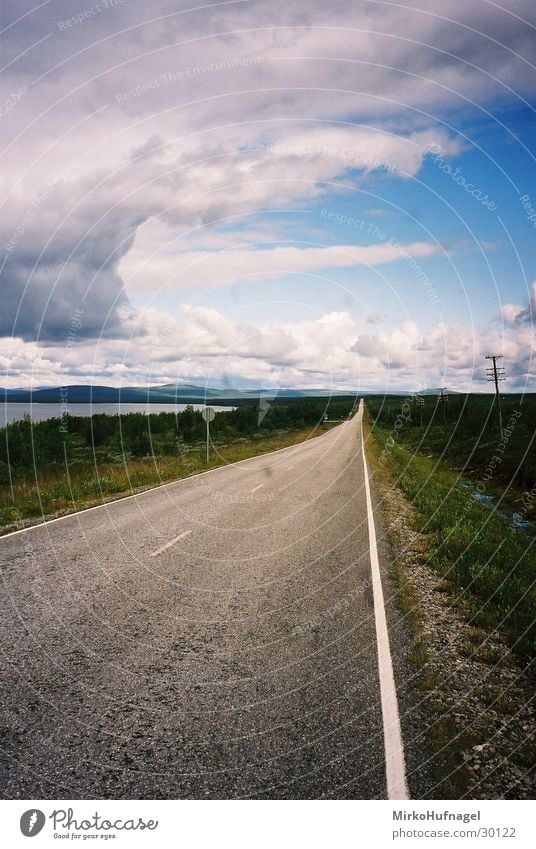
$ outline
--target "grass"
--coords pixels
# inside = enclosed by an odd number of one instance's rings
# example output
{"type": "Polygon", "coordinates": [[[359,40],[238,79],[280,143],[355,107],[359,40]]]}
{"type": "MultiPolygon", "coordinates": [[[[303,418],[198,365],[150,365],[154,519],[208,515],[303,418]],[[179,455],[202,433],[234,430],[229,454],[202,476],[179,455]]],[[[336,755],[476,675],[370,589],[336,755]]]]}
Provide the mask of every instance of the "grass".
{"type": "Polygon", "coordinates": [[[530,675],[530,661],[534,653],[534,622],[536,611],[533,583],[534,576],[533,540],[508,527],[508,523],[472,499],[469,492],[458,486],[461,474],[434,454],[423,457],[409,444],[387,445],[392,428],[372,427],[372,418],[368,412],[364,415],[367,447],[374,475],[382,490],[393,493],[393,498],[384,499],[393,556],[393,573],[398,606],[404,612],[413,636],[410,658],[419,669],[418,684],[431,715],[426,729],[433,776],[443,798],[471,798],[479,792],[471,766],[473,747],[485,740],[491,740],[501,758],[527,772],[534,763],[534,746],[528,738],[520,745],[521,728],[533,689],[532,678],[519,675],[516,686],[511,681],[512,658],[501,637],[505,635],[530,675]],[[423,608],[418,577],[406,571],[406,557],[412,565],[433,566],[433,587],[437,594],[436,603],[455,608],[466,621],[457,628],[457,638],[452,642],[451,673],[439,660],[438,650],[429,646],[430,614],[423,608]],[[521,568],[515,576],[522,586],[517,598],[509,596],[507,579],[499,605],[494,583],[489,590],[482,575],[478,591],[474,591],[470,572],[464,574],[461,564],[455,564],[460,551],[457,529],[466,544],[461,550],[469,563],[472,557],[481,565],[489,560],[491,569],[509,575],[517,559],[521,568]],[[466,691],[465,680],[474,663],[480,685],[473,689],[471,702],[465,704],[459,695],[466,691]],[[400,499],[394,493],[393,485],[411,498],[414,506],[399,524],[400,499]],[[422,532],[414,538],[407,540],[408,522],[413,522],[422,532]],[[504,720],[508,721],[508,733],[498,726],[504,720]],[[472,525],[470,533],[464,525],[468,515],[472,525]],[[485,538],[493,523],[491,542],[485,538]],[[494,535],[498,527],[500,531],[499,545],[494,535]],[[441,532],[444,518],[446,534],[441,532]],[[458,668],[463,677],[457,681],[458,668]]]}
{"type": "MultiPolygon", "coordinates": [[[[431,662],[430,649],[425,631],[418,587],[407,575],[403,563],[399,558],[400,546],[404,544],[404,536],[400,528],[396,533],[391,526],[389,536],[392,553],[392,564],[391,577],[395,590],[396,602],[409,624],[413,637],[408,658],[418,669],[418,685],[424,696],[423,702],[433,711],[433,719],[427,726],[427,741],[433,755],[431,766],[436,786],[441,788],[441,797],[447,799],[462,799],[470,786],[470,776],[462,753],[470,749],[474,741],[471,734],[461,730],[445,705],[442,695],[445,687],[449,687],[441,670],[431,662]]],[[[370,416],[365,414],[364,426],[368,453],[375,480],[380,483],[381,488],[392,488],[392,470],[389,464],[379,462],[380,456],[379,443],[370,433],[370,416]]],[[[448,580],[440,579],[435,588],[446,597],[452,590],[452,585],[448,580]]],[[[425,562],[426,549],[420,547],[411,555],[420,562],[425,562]]],[[[396,520],[396,513],[386,504],[388,520],[396,520]]]]}
{"type": "Polygon", "coordinates": [[[375,422],[372,431],[382,462],[387,465],[397,484],[416,509],[415,527],[427,539],[428,563],[455,593],[459,607],[476,628],[499,629],[514,652],[527,664],[536,655],[536,578],[535,539],[519,532],[497,513],[484,507],[472,497],[471,492],[460,485],[464,482],[459,473],[443,461],[420,453],[412,446],[390,440],[390,430],[375,422]]]}
{"type": "Polygon", "coordinates": [[[434,396],[421,397],[422,405],[417,405],[415,396],[404,398],[390,396],[367,398],[367,408],[377,425],[388,430],[393,441],[421,454],[434,456],[462,474],[483,494],[497,498],[513,512],[520,512],[527,521],[536,523],[536,394],[504,395],[501,404],[503,419],[503,435],[499,431],[495,395],[459,395],[450,397],[444,411],[434,396]]]}
{"type": "Polygon", "coordinates": [[[93,464],[83,460],[61,464],[50,464],[45,468],[14,482],[12,488],[8,484],[0,485],[0,535],[22,525],[31,524],[33,520],[59,515],[92,506],[170,481],[185,478],[197,473],[300,443],[326,432],[338,423],[323,423],[314,429],[310,427],[258,438],[242,438],[229,444],[217,445],[212,448],[210,462],[206,464],[205,443],[182,448],[176,456],[152,456],[144,458],[125,457],[118,455],[116,461],[101,460],[96,450],[93,464]]]}

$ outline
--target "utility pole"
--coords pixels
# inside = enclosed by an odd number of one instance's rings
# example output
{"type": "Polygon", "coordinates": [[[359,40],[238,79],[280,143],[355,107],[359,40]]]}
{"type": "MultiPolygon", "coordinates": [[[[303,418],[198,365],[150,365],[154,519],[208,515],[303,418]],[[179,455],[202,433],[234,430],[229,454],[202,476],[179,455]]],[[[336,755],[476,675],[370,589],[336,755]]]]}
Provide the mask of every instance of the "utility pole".
{"type": "Polygon", "coordinates": [[[488,368],[486,370],[488,378],[488,382],[493,382],[495,386],[496,400],[498,412],[500,437],[502,439],[503,434],[502,417],[499,388],[499,382],[505,380],[505,370],[503,367],[497,366],[497,360],[502,359],[504,355],[486,355],[485,358],[492,361],[492,365],[488,368]]]}
{"type": "Polygon", "coordinates": [[[418,407],[420,410],[420,426],[422,429],[423,423],[423,414],[424,398],[416,395],[415,400],[416,404],[417,402],[418,407]]]}
{"type": "Polygon", "coordinates": [[[439,402],[442,404],[443,412],[444,427],[446,431],[447,426],[446,419],[446,409],[445,404],[448,399],[447,391],[447,387],[440,387],[439,390],[439,402]]]}

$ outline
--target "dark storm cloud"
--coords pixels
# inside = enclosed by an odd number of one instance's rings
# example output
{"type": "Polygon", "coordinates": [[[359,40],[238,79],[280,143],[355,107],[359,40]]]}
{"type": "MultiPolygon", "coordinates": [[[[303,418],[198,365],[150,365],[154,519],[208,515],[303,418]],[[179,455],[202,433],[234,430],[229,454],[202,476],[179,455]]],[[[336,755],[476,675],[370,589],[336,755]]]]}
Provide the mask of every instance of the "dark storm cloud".
{"type": "Polygon", "coordinates": [[[121,335],[128,332],[127,301],[121,280],[116,271],[119,260],[130,248],[142,216],[120,206],[108,207],[97,196],[87,192],[87,185],[52,185],[27,206],[19,206],[13,229],[2,227],[1,236],[5,253],[2,274],[3,307],[0,316],[0,334],[18,336],[25,339],[39,339],[44,342],[65,339],[74,310],[81,310],[84,315],[78,337],[121,335]]]}

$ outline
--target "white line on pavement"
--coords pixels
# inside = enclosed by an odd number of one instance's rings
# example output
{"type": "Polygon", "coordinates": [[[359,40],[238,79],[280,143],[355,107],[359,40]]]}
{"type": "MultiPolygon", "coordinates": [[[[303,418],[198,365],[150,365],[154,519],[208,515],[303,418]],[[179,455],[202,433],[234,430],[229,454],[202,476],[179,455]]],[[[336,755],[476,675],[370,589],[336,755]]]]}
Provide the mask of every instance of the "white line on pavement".
{"type": "Polygon", "coordinates": [[[191,530],[188,530],[179,535],[163,546],[150,554],[151,557],[155,557],[164,551],[172,546],[181,539],[182,539],[191,533],[191,530]]]}
{"type": "Polygon", "coordinates": [[[257,455],[201,472],[198,472],[180,479],[176,479],[163,484],[152,486],[130,495],[113,499],[91,507],[82,508],[52,519],[48,519],[15,531],[0,534],[0,541],[16,536],[32,532],[39,528],[54,524],[105,508],[109,508],[132,499],[138,499],[158,490],[162,490],[186,483],[200,477],[226,472],[229,468],[233,468],[277,454],[298,449],[304,446],[310,446],[314,440],[324,440],[337,430],[334,429],[308,440],[304,443],[299,443],[259,455],[257,455]]]}
{"type": "Polygon", "coordinates": [[[250,491],[252,492],[252,493],[257,491],[259,489],[265,485],[262,483],[250,491]]]}
{"type": "Polygon", "coordinates": [[[389,640],[379,562],[373,510],[365,451],[362,421],[361,417],[361,440],[363,459],[369,538],[370,560],[371,566],[378,659],[386,768],[387,799],[408,800],[409,794],[406,779],[405,760],[398,705],[389,640]]]}

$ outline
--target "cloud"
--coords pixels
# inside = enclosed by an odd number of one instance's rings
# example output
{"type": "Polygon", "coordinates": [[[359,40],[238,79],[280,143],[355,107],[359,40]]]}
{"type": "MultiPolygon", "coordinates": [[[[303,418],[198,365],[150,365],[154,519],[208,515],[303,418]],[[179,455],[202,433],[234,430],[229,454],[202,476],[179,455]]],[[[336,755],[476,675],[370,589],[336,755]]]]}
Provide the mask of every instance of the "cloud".
{"type": "Polygon", "coordinates": [[[365,319],[365,324],[369,324],[376,325],[383,323],[386,317],[376,312],[374,312],[367,315],[365,319]]]}
{"type": "MultiPolygon", "coordinates": [[[[129,335],[132,323],[123,281],[128,280],[128,291],[155,289],[164,280],[179,288],[211,283],[223,277],[228,281],[261,272],[264,263],[267,274],[386,262],[396,259],[396,249],[387,245],[356,248],[275,248],[269,251],[230,251],[227,256],[213,252],[169,255],[168,242],[178,233],[275,207],[285,207],[317,197],[350,170],[365,171],[385,165],[392,174],[407,175],[417,172],[430,145],[437,142],[449,148],[443,132],[418,133],[405,137],[383,132],[337,127],[296,131],[271,131],[270,143],[250,151],[229,151],[227,140],[207,140],[201,152],[196,145],[163,144],[155,134],[142,146],[134,146],[115,169],[106,168],[106,157],[114,145],[94,144],[95,169],[87,171],[92,156],[80,151],[74,168],[72,159],[48,181],[35,185],[34,180],[46,176],[40,170],[32,178],[30,195],[25,178],[14,192],[0,222],[0,241],[7,253],[2,275],[7,294],[0,324],[0,333],[49,340],[63,337],[73,308],[84,308],[83,335],[129,335]],[[148,245],[143,238],[147,226],[152,236],[148,245]],[[154,234],[158,230],[159,243],[154,245],[154,234]]],[[[407,247],[411,255],[426,255],[436,249],[419,243],[407,247]]]]}
{"type": "Polygon", "coordinates": [[[149,254],[141,230],[136,245],[123,259],[119,269],[129,292],[146,291],[159,291],[216,285],[228,285],[232,283],[255,280],[294,273],[305,274],[327,269],[377,266],[398,261],[402,258],[431,256],[440,253],[441,249],[433,243],[419,242],[403,245],[394,242],[360,246],[354,245],[337,245],[325,247],[306,247],[282,246],[265,249],[239,249],[220,251],[204,251],[149,254]]]}
{"type": "MultiPolygon", "coordinates": [[[[140,351],[152,362],[151,340],[168,363],[183,344],[202,355],[208,348],[198,313],[187,326],[166,324],[164,317],[132,309],[130,293],[169,287],[201,286],[270,275],[395,262],[395,248],[389,245],[350,245],[258,244],[259,219],[230,246],[220,230],[224,223],[307,205],[327,193],[359,192],[372,178],[382,185],[418,177],[432,145],[454,156],[463,147],[445,127],[452,112],[498,101],[516,103],[536,88],[532,65],[534,3],[520,0],[512,11],[490,3],[455,0],[415,0],[411,8],[382,3],[257,0],[191,8],[166,2],[99,4],[82,18],[67,0],[35,5],[5,0],[1,110],[9,110],[2,155],[0,241],[3,254],[0,334],[13,335],[30,346],[37,338],[58,357],[55,373],[63,374],[63,363],[83,373],[98,365],[104,375],[121,362],[120,353],[127,345],[135,373],[141,375],[142,361],[128,344],[131,337],[141,338],[140,351]],[[80,347],[66,353],[63,346],[74,310],[81,309],[80,347]],[[78,364],[75,351],[84,350],[84,360],[78,364]]],[[[257,348],[310,369],[323,366],[307,333],[285,327],[264,332],[257,348]]],[[[523,310],[506,305],[503,320],[515,327],[527,324],[523,310]]],[[[437,249],[428,242],[409,242],[410,256],[431,256],[437,249]]],[[[216,351],[231,331],[220,323],[212,345],[216,351]]],[[[396,361],[410,356],[402,333],[396,361]]],[[[330,367],[338,370],[347,353],[337,352],[330,367]]],[[[194,373],[206,367],[185,354],[194,373]]]]}
{"type": "Polygon", "coordinates": [[[534,325],[534,321],[536,314],[536,281],[533,281],[531,288],[530,299],[527,305],[523,306],[509,303],[503,305],[500,310],[499,316],[506,326],[511,327],[516,327],[526,325],[534,325]]]}
{"type": "MultiPolygon", "coordinates": [[[[387,3],[351,3],[335,0],[327,6],[317,0],[274,1],[268,8],[262,0],[189,8],[154,0],[148,8],[131,3],[103,5],[103,11],[68,27],[61,23],[73,18],[73,5],[65,0],[36,9],[10,31],[11,38],[6,47],[6,63],[49,33],[49,38],[20,57],[9,70],[30,79],[43,76],[42,94],[52,98],[52,85],[71,91],[81,84],[85,105],[108,95],[127,115],[157,114],[176,102],[201,118],[226,116],[232,121],[249,113],[254,117],[287,114],[339,115],[352,109],[353,113],[399,111],[409,106],[460,104],[460,96],[488,98],[508,84],[525,91],[535,84],[529,63],[533,46],[529,23],[535,23],[532,0],[518,0],[512,10],[478,0],[415,0],[410,7],[387,3]],[[141,94],[118,102],[114,95],[140,87],[141,94]]],[[[6,24],[21,16],[21,4],[15,0],[4,0],[3,17],[6,24]]]]}
{"type": "Polygon", "coordinates": [[[6,371],[5,383],[9,386],[78,382],[92,382],[131,385],[157,384],[181,380],[208,384],[328,387],[358,390],[418,389],[443,385],[460,390],[486,390],[485,354],[491,351],[503,353],[509,390],[528,390],[536,387],[536,374],[532,363],[533,329],[527,324],[515,324],[504,330],[493,324],[481,328],[467,324],[440,322],[425,331],[411,320],[374,332],[368,331],[369,326],[344,311],[332,311],[315,318],[296,321],[241,322],[210,307],[189,304],[183,307],[183,316],[180,320],[158,309],[148,308],[139,311],[137,328],[131,339],[75,340],[73,344],[41,346],[18,339],[0,341],[0,363],[6,371]]]}

